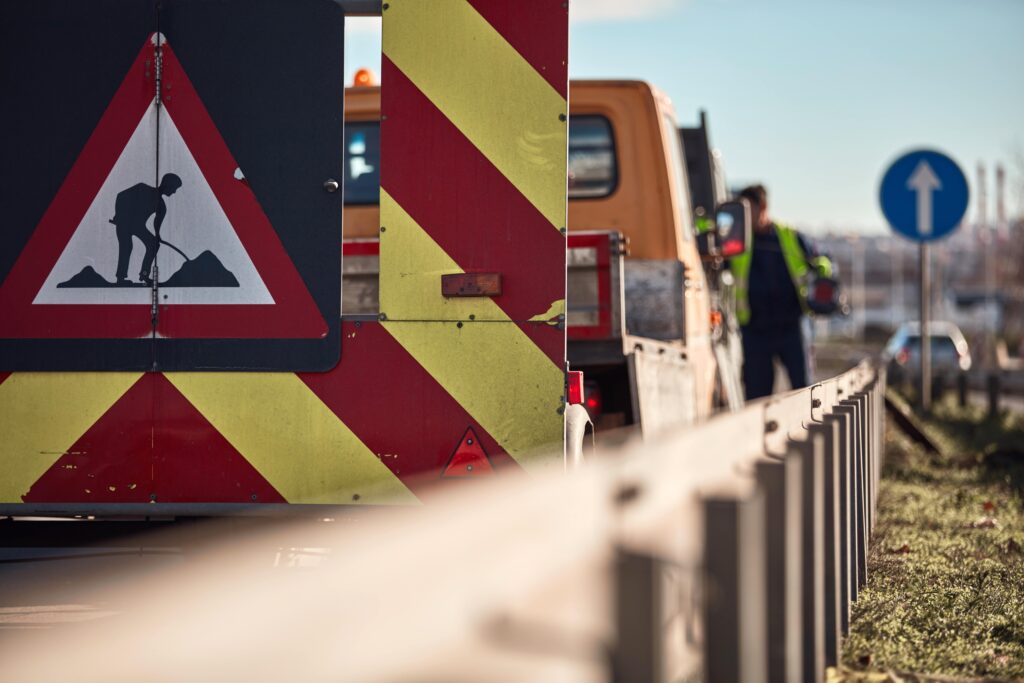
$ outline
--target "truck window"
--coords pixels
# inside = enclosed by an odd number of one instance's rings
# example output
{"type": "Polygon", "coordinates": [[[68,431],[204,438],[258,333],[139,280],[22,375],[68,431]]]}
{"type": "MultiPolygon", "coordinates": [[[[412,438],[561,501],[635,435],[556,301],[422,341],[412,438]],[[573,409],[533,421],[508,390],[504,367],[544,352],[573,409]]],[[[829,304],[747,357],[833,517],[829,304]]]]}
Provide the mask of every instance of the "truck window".
{"type": "Polygon", "coordinates": [[[605,117],[597,115],[571,115],[569,122],[568,149],[568,195],[569,199],[598,198],[610,195],[615,189],[617,182],[617,164],[614,141],[610,122],[605,117]]]}
{"type": "Polygon", "coordinates": [[[692,240],[694,236],[691,204],[685,163],[683,157],[683,151],[678,128],[674,120],[666,113],[663,120],[664,134],[668,137],[667,144],[672,168],[673,182],[676,186],[678,196],[680,200],[679,210],[681,223],[683,227],[683,237],[687,240],[692,240]]]}
{"type": "MultiPolygon", "coordinates": [[[[569,126],[568,171],[568,198],[599,198],[611,195],[617,184],[617,163],[611,124],[605,117],[597,115],[571,116],[569,126]]],[[[380,126],[378,122],[347,122],[345,134],[344,166],[345,170],[344,201],[345,205],[375,205],[379,203],[380,126]]]]}
{"type": "Polygon", "coordinates": [[[344,170],[344,204],[349,205],[374,205],[379,203],[379,195],[380,127],[378,122],[352,122],[345,125],[344,170]]]}

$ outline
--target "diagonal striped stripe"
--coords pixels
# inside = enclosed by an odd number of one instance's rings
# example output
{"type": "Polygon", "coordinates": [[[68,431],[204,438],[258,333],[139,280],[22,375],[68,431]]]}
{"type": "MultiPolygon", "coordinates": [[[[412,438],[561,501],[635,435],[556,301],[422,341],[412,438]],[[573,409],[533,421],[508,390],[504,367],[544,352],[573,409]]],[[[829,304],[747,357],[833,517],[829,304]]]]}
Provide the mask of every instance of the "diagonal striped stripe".
{"type": "Polygon", "coordinates": [[[285,503],[284,499],[198,412],[161,373],[145,373],[33,485],[23,497],[24,503],[148,504],[152,502],[167,503],[285,503]]]}
{"type": "Polygon", "coordinates": [[[415,310],[422,312],[422,321],[437,320],[449,305],[461,306],[467,320],[470,310],[481,311],[487,322],[466,322],[460,327],[453,323],[389,321],[384,326],[395,338],[498,442],[507,452],[518,460],[561,441],[563,420],[558,410],[562,403],[563,372],[517,325],[495,321],[504,315],[490,299],[448,300],[437,296],[433,289],[425,292],[421,275],[426,273],[435,284],[441,273],[458,273],[462,270],[405,211],[382,188],[381,205],[390,227],[381,245],[382,261],[387,258],[390,266],[381,273],[381,305],[385,312],[390,297],[415,302],[415,310]],[[385,256],[389,241],[394,241],[396,253],[385,256]]]}
{"type": "Polygon", "coordinates": [[[23,496],[38,479],[141,377],[141,373],[98,373],[82,372],[71,375],[66,373],[14,373],[0,385],[0,431],[3,435],[0,445],[0,502],[21,503],[23,496]]]}
{"type": "MultiPolygon", "coordinates": [[[[476,321],[511,323],[510,319],[496,303],[487,297],[458,298],[447,299],[439,294],[440,275],[462,273],[462,269],[382,186],[380,194],[381,214],[389,228],[382,236],[380,248],[382,266],[380,276],[380,309],[390,321],[397,317],[388,312],[397,309],[406,313],[398,320],[456,320],[469,321],[473,315],[476,321]]],[[[564,332],[550,324],[535,324],[527,326],[532,330],[530,336],[541,344],[551,363],[560,368],[564,357],[564,332]],[[545,334],[544,326],[558,331],[555,335],[545,334]]],[[[551,303],[550,308],[538,314],[538,320],[549,320],[564,312],[564,298],[551,303]]]]}
{"type": "MultiPolygon", "coordinates": [[[[466,0],[391,0],[385,16],[383,36],[383,52],[539,210],[556,230],[565,226],[567,102],[466,0]]],[[[402,113],[384,111],[389,116],[402,113]]]]}
{"type": "Polygon", "coordinates": [[[504,0],[468,0],[475,10],[513,46],[564,99],[568,97],[567,41],[568,29],[568,3],[563,0],[543,0],[524,8],[523,3],[504,0]]]}
{"type": "Polygon", "coordinates": [[[471,315],[482,320],[509,320],[496,303],[487,297],[447,298],[440,295],[441,275],[463,273],[462,269],[406,211],[382,187],[380,193],[382,222],[388,227],[381,239],[380,310],[389,318],[424,320],[469,320],[471,315]],[[394,315],[395,310],[403,311],[405,315],[394,315]]]}
{"type": "MultiPolygon", "coordinates": [[[[547,220],[439,110],[386,57],[382,59],[382,74],[387,86],[386,98],[389,109],[416,114],[390,117],[382,123],[383,152],[388,159],[401,155],[401,163],[388,165],[381,182],[385,191],[405,209],[454,262],[477,272],[501,273],[503,292],[492,299],[505,313],[498,318],[525,321],[548,312],[547,320],[564,312],[563,307],[552,305],[563,296],[561,284],[565,277],[565,236],[553,230],[547,220]],[[442,154],[419,151],[427,142],[442,154]]],[[[385,311],[390,319],[423,318],[412,301],[389,296],[385,311]]],[[[440,281],[430,273],[416,273],[427,293],[440,299],[440,281]]],[[[395,237],[390,227],[382,235],[382,242],[393,248],[395,237]]],[[[460,306],[444,307],[448,319],[456,319],[460,306]]],[[[401,249],[388,248],[387,257],[399,257],[401,249]]],[[[381,266],[386,272],[393,265],[386,257],[381,266]]],[[[384,211],[382,224],[388,227],[389,217],[384,211]]],[[[476,319],[483,319],[478,309],[476,319]]]]}
{"type": "Polygon", "coordinates": [[[417,500],[402,483],[294,373],[212,373],[164,373],[167,378],[260,473],[289,503],[411,503],[417,500]]]}
{"type": "Polygon", "coordinates": [[[437,382],[377,321],[354,323],[347,321],[343,323],[344,353],[340,365],[327,373],[299,373],[300,377],[335,414],[418,496],[437,483],[438,473],[445,467],[468,426],[474,429],[481,445],[499,471],[509,468],[520,469],[517,463],[503,452],[496,440],[456,401],[437,382]],[[368,387],[386,387],[387,391],[368,391],[368,387]]]}
{"type": "Polygon", "coordinates": [[[465,323],[461,328],[450,322],[385,322],[384,327],[467,412],[485,428],[509,454],[526,467],[562,457],[563,419],[560,410],[564,375],[515,324],[488,322],[465,323]]]}

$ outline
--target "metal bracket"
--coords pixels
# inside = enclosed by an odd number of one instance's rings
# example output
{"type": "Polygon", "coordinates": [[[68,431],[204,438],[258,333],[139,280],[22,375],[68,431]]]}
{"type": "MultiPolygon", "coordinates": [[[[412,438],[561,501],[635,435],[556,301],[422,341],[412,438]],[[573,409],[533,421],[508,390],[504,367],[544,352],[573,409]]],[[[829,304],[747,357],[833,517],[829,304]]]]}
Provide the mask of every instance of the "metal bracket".
{"type": "Polygon", "coordinates": [[[824,409],[821,398],[815,398],[815,390],[823,389],[823,384],[819,383],[810,387],[810,419],[812,423],[823,424],[824,422],[822,415],[822,419],[815,419],[814,414],[815,408],[821,408],[823,412],[824,409]]]}
{"type": "Polygon", "coordinates": [[[773,402],[770,398],[765,401],[763,409],[762,428],[762,451],[766,456],[773,457],[779,457],[775,454],[773,454],[768,445],[768,435],[778,431],[779,427],[778,421],[769,418],[769,409],[773,402]]]}

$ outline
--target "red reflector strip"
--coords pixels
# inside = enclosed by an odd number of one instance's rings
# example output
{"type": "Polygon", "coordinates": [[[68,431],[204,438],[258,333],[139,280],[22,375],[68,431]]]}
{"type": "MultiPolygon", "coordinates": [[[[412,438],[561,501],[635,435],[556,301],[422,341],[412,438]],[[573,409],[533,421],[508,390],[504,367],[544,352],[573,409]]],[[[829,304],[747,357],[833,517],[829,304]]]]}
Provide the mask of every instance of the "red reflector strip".
{"type": "Polygon", "coordinates": [[[446,297],[481,297],[486,296],[491,297],[501,295],[501,275],[497,273],[464,273],[456,274],[441,275],[442,290],[442,295],[446,297]]]}
{"type": "Polygon", "coordinates": [[[572,405],[583,404],[583,385],[584,383],[582,371],[569,371],[567,374],[567,385],[568,403],[572,405]]]}

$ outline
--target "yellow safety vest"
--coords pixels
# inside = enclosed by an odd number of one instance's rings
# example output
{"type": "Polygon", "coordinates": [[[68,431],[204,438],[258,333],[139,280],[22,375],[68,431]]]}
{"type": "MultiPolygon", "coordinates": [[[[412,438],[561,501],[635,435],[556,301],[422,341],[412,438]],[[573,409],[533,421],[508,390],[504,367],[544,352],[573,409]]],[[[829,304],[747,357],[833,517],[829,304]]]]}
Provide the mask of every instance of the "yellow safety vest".
{"type": "MultiPolygon", "coordinates": [[[[810,265],[806,255],[800,244],[796,231],[784,225],[776,224],[775,229],[787,268],[798,294],[800,304],[805,314],[812,314],[807,306],[808,280],[810,265]]],[[[749,323],[751,315],[749,303],[749,274],[752,261],[753,241],[747,250],[730,260],[730,268],[735,281],[736,311],[738,321],[742,325],[749,323]]],[[[832,264],[826,257],[815,257],[813,265],[817,272],[824,277],[832,277],[832,264]]]]}

